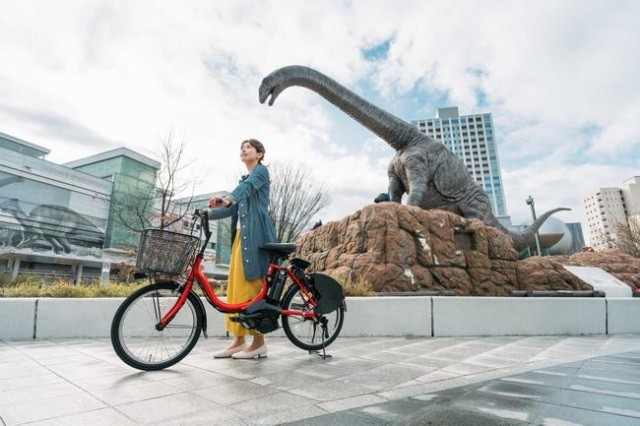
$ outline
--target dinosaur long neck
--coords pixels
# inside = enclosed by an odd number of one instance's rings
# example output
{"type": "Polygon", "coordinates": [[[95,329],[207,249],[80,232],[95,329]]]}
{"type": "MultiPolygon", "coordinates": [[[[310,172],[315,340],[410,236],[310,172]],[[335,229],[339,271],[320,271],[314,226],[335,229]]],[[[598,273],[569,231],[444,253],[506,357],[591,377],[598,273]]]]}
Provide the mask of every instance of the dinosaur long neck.
{"type": "Polygon", "coordinates": [[[278,72],[283,80],[284,87],[299,86],[307,88],[317,93],[333,104],[384,140],[397,151],[403,148],[413,139],[422,135],[417,128],[382,109],[372,104],[345,87],[328,77],[310,68],[298,66],[283,67],[278,72]]]}

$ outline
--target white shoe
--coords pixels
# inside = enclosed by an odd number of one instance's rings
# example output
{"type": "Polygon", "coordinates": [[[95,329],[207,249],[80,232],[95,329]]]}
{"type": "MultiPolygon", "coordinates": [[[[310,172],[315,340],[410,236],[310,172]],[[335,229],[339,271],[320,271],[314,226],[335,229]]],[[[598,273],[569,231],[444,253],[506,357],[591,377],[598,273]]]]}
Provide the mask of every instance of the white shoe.
{"type": "Polygon", "coordinates": [[[246,346],[245,344],[232,348],[222,350],[214,353],[213,356],[215,358],[227,358],[232,357],[233,354],[240,352],[244,350],[246,346]]]}
{"type": "Polygon", "coordinates": [[[267,358],[267,347],[265,343],[263,345],[254,350],[250,351],[242,350],[244,351],[239,351],[233,354],[231,358],[238,359],[244,359],[263,358],[267,358]]]}

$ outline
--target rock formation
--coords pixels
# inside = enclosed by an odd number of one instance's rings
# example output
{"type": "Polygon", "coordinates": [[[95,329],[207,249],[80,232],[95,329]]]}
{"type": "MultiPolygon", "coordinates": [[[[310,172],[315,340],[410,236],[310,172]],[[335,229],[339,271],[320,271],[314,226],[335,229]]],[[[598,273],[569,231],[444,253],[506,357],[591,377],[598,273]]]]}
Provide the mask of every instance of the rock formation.
{"type": "MultiPolygon", "coordinates": [[[[582,253],[569,257],[535,257],[519,262],[511,237],[475,219],[466,219],[449,212],[437,210],[424,210],[419,207],[402,205],[395,203],[381,203],[369,205],[342,220],[328,223],[304,235],[297,241],[298,249],[296,255],[311,261],[313,269],[353,282],[366,282],[373,292],[450,290],[459,295],[508,296],[512,290],[592,290],[590,286],[563,268],[562,264],[597,266],[589,255],[598,257],[600,253],[582,253]]],[[[612,265],[621,265],[629,260],[618,254],[619,262],[610,264],[620,273],[615,276],[636,287],[640,274],[640,260],[636,259],[637,272],[612,265]]]]}
{"type": "Polygon", "coordinates": [[[640,259],[621,252],[617,250],[608,250],[601,252],[582,252],[576,253],[570,256],[555,256],[551,258],[565,265],[598,267],[609,273],[630,286],[634,290],[640,290],[640,259]]]}

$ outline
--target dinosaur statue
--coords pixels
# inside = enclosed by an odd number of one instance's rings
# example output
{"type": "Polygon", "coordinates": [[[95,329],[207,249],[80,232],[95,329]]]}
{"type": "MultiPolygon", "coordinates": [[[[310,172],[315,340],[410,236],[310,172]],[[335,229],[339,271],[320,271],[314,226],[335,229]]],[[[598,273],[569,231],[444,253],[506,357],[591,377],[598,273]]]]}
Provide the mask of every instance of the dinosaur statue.
{"type": "Polygon", "coordinates": [[[10,199],[0,203],[0,209],[9,212],[23,227],[28,238],[18,244],[18,248],[25,247],[38,240],[44,240],[48,242],[56,253],[60,252],[69,253],[73,250],[69,241],[81,245],[102,246],[102,232],[91,222],[74,211],[62,206],[48,205],[41,205],[34,207],[28,215],[22,210],[17,199],[10,199]]]}
{"type": "Polygon", "coordinates": [[[301,66],[288,66],[276,70],[264,78],[259,89],[259,100],[261,104],[269,99],[268,105],[272,105],[281,92],[292,86],[304,87],[317,93],[346,113],[388,143],[397,152],[388,167],[390,201],[400,203],[403,194],[408,193],[407,204],[428,209],[448,210],[466,218],[475,218],[508,234],[513,238],[515,248],[520,250],[528,246],[535,233],[549,216],[558,211],[570,209],[564,208],[557,208],[544,213],[522,232],[510,231],[499,222],[492,212],[489,198],[480,185],[475,182],[462,161],[443,145],[427,135],[420,132],[417,128],[369,102],[325,75],[313,69],[301,66]]]}

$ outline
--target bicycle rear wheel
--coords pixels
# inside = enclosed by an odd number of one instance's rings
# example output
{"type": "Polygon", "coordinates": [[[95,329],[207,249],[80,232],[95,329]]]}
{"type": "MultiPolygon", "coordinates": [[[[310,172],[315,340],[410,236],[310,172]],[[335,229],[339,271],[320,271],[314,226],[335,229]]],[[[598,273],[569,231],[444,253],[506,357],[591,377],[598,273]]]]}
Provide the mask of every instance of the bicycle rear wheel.
{"type": "Polygon", "coordinates": [[[163,282],[154,284],[141,288],[128,297],[117,310],[111,326],[111,341],[116,354],[127,364],[137,369],[149,371],[164,369],[180,361],[192,350],[199,338],[202,327],[202,321],[203,315],[199,301],[194,293],[190,293],[183,306],[166,328],[161,331],[156,329],[156,325],[165,314],[175,303],[180,295],[177,291],[179,285],[174,282],[163,282]]]}
{"type": "MultiPolygon", "coordinates": [[[[310,351],[316,351],[328,346],[338,337],[344,322],[344,307],[339,308],[314,319],[295,316],[282,316],[282,323],[284,332],[292,343],[299,348],[310,351]],[[322,322],[326,322],[326,329],[327,335],[323,335],[323,331],[322,322]]],[[[300,288],[296,285],[292,285],[288,290],[283,300],[282,305],[283,309],[299,310],[304,311],[313,311],[313,308],[305,296],[300,292],[300,288]]]]}

